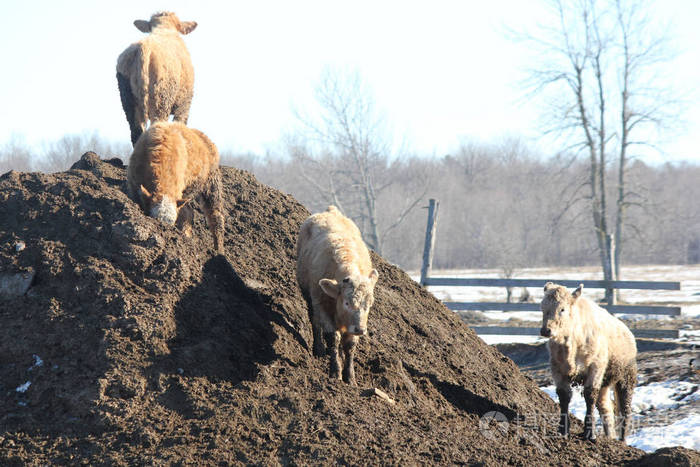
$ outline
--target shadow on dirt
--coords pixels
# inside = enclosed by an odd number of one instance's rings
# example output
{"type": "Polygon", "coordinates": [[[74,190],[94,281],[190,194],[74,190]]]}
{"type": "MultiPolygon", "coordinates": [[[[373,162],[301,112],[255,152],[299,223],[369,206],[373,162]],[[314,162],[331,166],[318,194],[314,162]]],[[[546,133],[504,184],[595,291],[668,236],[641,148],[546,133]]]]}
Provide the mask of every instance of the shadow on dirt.
{"type": "Polygon", "coordinates": [[[256,293],[247,287],[241,278],[223,255],[212,257],[204,266],[202,282],[191,290],[185,293],[174,309],[178,336],[170,344],[171,354],[168,358],[177,371],[188,376],[203,377],[215,382],[227,381],[234,385],[242,381],[254,379],[258,373],[258,366],[268,364],[277,357],[272,345],[276,337],[271,326],[271,313],[256,293]]]}
{"type": "Polygon", "coordinates": [[[480,416],[493,411],[502,413],[509,421],[513,421],[519,415],[512,409],[496,403],[484,397],[480,396],[461,386],[448,382],[440,380],[436,375],[421,372],[410,366],[403,364],[412,377],[421,377],[428,378],[433,386],[439,391],[442,396],[456,408],[463,411],[480,416]]]}

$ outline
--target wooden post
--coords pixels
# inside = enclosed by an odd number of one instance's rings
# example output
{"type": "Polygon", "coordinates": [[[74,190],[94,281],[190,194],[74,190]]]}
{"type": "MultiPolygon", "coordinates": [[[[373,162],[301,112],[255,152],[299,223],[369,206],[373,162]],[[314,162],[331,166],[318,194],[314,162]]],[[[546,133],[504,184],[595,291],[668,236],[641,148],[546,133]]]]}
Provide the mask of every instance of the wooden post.
{"type": "MultiPolygon", "coordinates": [[[[607,249],[609,254],[607,258],[608,263],[606,266],[609,272],[609,276],[611,281],[616,281],[614,265],[615,249],[615,241],[614,234],[606,234],[607,249]]],[[[607,287],[605,290],[605,300],[608,305],[616,305],[616,290],[612,287],[607,287]]]]}
{"type": "Polygon", "coordinates": [[[426,231],[424,248],[421,271],[420,281],[421,285],[425,285],[425,281],[429,274],[432,267],[433,255],[433,249],[434,245],[439,203],[436,199],[430,199],[428,209],[428,217],[426,231]]]}

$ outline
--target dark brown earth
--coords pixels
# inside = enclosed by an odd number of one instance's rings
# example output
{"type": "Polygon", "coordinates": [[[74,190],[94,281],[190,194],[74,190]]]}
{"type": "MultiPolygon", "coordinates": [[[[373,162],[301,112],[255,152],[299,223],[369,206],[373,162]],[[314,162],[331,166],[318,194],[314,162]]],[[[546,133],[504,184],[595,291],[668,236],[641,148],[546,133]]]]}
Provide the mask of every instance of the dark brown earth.
{"type": "Polygon", "coordinates": [[[9,172],[0,178],[0,275],[35,274],[31,287],[23,296],[0,295],[0,465],[89,464],[93,465],[192,464],[306,465],[311,464],[372,465],[453,464],[506,465],[651,465],[698,461],[698,452],[678,448],[649,455],[614,440],[583,441],[579,423],[568,441],[555,436],[555,403],[507,357],[481,341],[466,325],[400,270],[373,254],[380,277],[370,318],[370,334],[360,342],[356,364],[358,388],[327,379],[327,362],[311,357],[311,328],[305,303],[295,282],[294,248],[298,226],[309,213],[291,197],[259,183],[247,172],[224,167],[226,227],[225,256],[217,256],[200,212],[195,217],[194,234],[190,239],[144,215],[123,192],[125,171],[118,160],[106,163],[89,153],[69,171],[55,174],[9,172]],[[498,411],[506,422],[479,425],[481,416],[498,411]],[[374,387],[388,393],[394,404],[372,394],[374,387]]]}

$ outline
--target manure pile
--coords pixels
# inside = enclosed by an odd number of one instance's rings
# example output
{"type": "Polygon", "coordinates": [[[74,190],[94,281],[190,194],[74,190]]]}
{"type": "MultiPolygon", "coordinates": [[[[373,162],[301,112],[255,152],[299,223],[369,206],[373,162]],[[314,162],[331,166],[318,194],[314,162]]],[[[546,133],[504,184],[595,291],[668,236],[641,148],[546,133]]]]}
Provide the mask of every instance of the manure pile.
{"type": "MultiPolygon", "coordinates": [[[[191,239],[145,215],[124,193],[125,170],[119,160],[105,161],[88,152],[70,171],[54,174],[8,172],[0,178],[0,279],[27,278],[28,291],[20,296],[5,286],[0,305],[0,464],[155,464],[374,465],[449,464],[590,465],[651,462],[641,451],[601,437],[595,444],[578,439],[582,428],[577,422],[568,441],[555,435],[557,406],[505,356],[483,342],[452,313],[396,267],[373,254],[380,276],[369,321],[369,336],[361,338],[356,355],[357,388],[327,378],[327,362],[311,356],[311,328],[307,308],[295,280],[295,247],[297,228],[310,213],[293,198],[256,181],[250,173],[224,167],[225,256],[216,255],[201,213],[197,213],[191,239]],[[479,425],[482,415],[498,411],[507,422],[479,425]],[[375,387],[390,396],[394,404],[374,394],[375,387]]],[[[672,451],[672,455],[690,459],[695,451],[672,451]]]]}

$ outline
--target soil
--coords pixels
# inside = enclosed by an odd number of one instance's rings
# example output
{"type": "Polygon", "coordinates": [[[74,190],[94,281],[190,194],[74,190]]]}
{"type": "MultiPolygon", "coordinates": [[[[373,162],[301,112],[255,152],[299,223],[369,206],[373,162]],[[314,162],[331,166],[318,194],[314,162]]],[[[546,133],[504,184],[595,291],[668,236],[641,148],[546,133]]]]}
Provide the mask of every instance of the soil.
{"type": "Polygon", "coordinates": [[[0,423],[0,465],[88,464],[93,465],[175,464],[348,465],[474,464],[481,465],[671,465],[699,463],[700,452],[676,448],[651,454],[602,437],[595,442],[581,440],[581,423],[574,423],[571,439],[555,436],[557,405],[496,348],[484,344],[458,317],[396,267],[373,254],[373,262],[380,276],[370,317],[370,335],[361,339],[356,358],[357,388],[328,378],[328,361],[311,356],[311,329],[307,307],[294,278],[296,231],[309,212],[293,198],[256,181],[250,173],[223,167],[226,228],[224,256],[216,254],[201,212],[197,212],[191,238],[144,215],[124,192],[125,170],[119,160],[103,161],[89,152],[68,171],[55,174],[10,172],[0,177],[0,275],[34,277],[26,294],[0,293],[0,423]],[[395,402],[377,396],[379,389],[395,402]]]}

